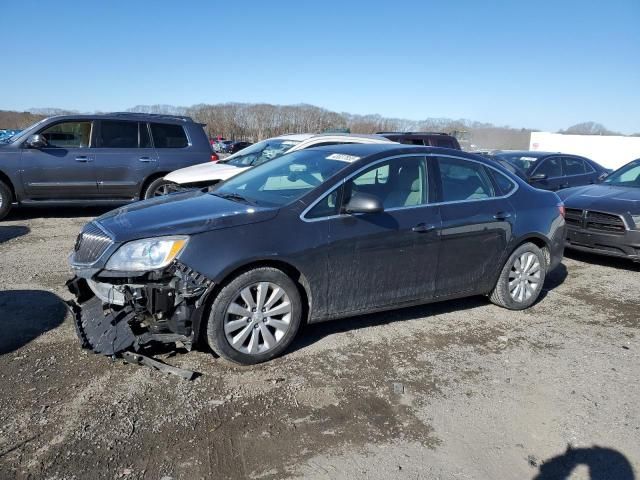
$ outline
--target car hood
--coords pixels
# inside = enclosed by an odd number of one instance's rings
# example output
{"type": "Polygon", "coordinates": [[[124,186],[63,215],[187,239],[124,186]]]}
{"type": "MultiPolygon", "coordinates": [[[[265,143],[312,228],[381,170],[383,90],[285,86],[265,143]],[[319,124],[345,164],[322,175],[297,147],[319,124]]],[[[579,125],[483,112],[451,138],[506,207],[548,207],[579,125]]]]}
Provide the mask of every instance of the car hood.
{"type": "Polygon", "coordinates": [[[557,192],[567,208],[588,209],[614,213],[628,213],[632,215],[636,215],[640,214],[640,188],[615,186],[603,184],[571,188],[557,192]]]}
{"type": "Polygon", "coordinates": [[[208,231],[260,222],[274,217],[279,209],[254,206],[218,197],[210,193],[197,190],[188,192],[164,196],[134,203],[117,209],[98,217],[96,221],[113,236],[114,242],[119,243],[149,237],[177,235],[189,235],[208,231]]]}
{"type": "Polygon", "coordinates": [[[239,167],[224,163],[217,163],[209,162],[188,167],[174,171],[164,177],[166,180],[180,184],[187,184],[191,183],[221,180],[225,180],[249,168],[247,167],[239,167]]]}

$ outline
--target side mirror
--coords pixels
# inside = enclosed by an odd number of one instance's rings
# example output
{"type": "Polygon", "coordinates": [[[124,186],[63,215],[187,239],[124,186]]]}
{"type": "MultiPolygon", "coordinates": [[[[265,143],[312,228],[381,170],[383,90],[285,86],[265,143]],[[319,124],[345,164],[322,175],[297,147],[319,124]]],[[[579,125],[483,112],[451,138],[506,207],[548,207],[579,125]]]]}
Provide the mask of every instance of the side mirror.
{"type": "Polygon", "coordinates": [[[610,172],[604,172],[598,177],[598,181],[601,182],[605,180],[608,177],[610,172]]]}
{"type": "Polygon", "coordinates": [[[379,213],[384,211],[383,205],[380,199],[376,196],[364,193],[354,193],[350,200],[344,208],[345,212],[350,214],[359,213],[379,213]]]}
{"type": "Polygon", "coordinates": [[[529,181],[532,182],[539,181],[547,179],[547,175],[543,173],[539,173],[529,177],[529,181]]]}
{"type": "Polygon", "coordinates": [[[28,137],[27,142],[26,140],[25,144],[27,147],[37,149],[47,147],[48,143],[46,139],[43,135],[37,134],[28,137]]]}

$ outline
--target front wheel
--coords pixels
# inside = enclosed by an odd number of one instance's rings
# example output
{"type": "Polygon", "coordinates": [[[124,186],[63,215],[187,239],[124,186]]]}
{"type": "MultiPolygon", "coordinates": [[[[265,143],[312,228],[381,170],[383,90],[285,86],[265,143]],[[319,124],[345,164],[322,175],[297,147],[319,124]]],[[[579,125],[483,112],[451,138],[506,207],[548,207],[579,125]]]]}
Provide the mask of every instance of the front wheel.
{"type": "Polygon", "coordinates": [[[208,344],[215,353],[229,361],[247,365],[267,361],[281,354],[290,344],[298,332],[302,317],[302,307],[300,294],[294,282],[282,271],[269,267],[262,267],[253,269],[236,277],[218,293],[212,305],[207,326],[207,336],[208,344]]]}
{"type": "Polygon", "coordinates": [[[4,183],[0,180],[0,220],[6,217],[11,209],[12,203],[12,194],[10,188],[4,183]]]}
{"type": "Polygon", "coordinates": [[[180,185],[162,178],[158,178],[149,184],[145,190],[143,194],[143,199],[148,199],[160,196],[168,195],[168,194],[177,192],[181,190],[180,185]]]}
{"type": "Polygon", "coordinates": [[[489,298],[495,304],[511,310],[520,310],[530,307],[538,298],[542,290],[546,275],[547,265],[546,257],[540,248],[531,243],[525,243],[516,249],[505,263],[497,282],[489,298]]]}

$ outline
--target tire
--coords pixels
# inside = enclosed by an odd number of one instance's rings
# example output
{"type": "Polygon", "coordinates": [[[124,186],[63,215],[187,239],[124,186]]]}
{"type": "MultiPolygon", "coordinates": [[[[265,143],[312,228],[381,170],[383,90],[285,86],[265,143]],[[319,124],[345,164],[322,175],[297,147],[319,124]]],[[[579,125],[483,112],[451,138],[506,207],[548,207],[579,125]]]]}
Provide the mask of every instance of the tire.
{"type": "Polygon", "coordinates": [[[517,248],[509,257],[502,270],[495,286],[489,297],[491,302],[499,306],[512,310],[520,310],[528,308],[536,302],[542,290],[546,276],[548,266],[545,254],[539,247],[531,243],[525,243],[517,248]],[[509,282],[514,282],[511,286],[509,282]],[[522,265],[524,261],[524,269],[522,265]]]}
{"type": "Polygon", "coordinates": [[[295,337],[300,327],[302,316],[302,305],[299,290],[289,276],[277,269],[269,267],[260,267],[248,271],[238,276],[221,289],[212,304],[207,325],[207,340],[211,349],[221,357],[231,362],[246,365],[256,364],[267,361],[281,354],[290,344],[295,337]],[[270,311],[275,312],[272,316],[267,315],[270,311]]]}
{"type": "Polygon", "coordinates": [[[0,221],[7,216],[12,207],[13,196],[10,188],[4,183],[0,180],[0,221]]]}
{"type": "Polygon", "coordinates": [[[161,177],[151,182],[146,188],[143,194],[143,199],[148,199],[153,198],[158,196],[162,196],[179,191],[179,185],[173,182],[166,180],[162,177],[161,177]]]}

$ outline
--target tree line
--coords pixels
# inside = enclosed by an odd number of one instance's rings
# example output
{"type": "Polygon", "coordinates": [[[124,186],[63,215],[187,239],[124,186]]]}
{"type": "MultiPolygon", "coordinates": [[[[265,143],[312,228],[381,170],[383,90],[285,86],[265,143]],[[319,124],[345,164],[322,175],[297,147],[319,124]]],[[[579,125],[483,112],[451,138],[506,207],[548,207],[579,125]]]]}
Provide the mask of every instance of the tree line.
{"type": "MultiPolygon", "coordinates": [[[[466,149],[494,148],[499,149],[528,149],[531,129],[519,129],[463,119],[429,118],[422,120],[412,120],[385,117],[376,114],[361,115],[332,111],[309,104],[289,105],[275,105],[263,103],[223,103],[219,104],[199,104],[188,107],[168,105],[138,105],[126,111],[133,112],[188,116],[205,125],[205,129],[211,138],[222,137],[233,140],[255,141],[287,133],[318,133],[328,131],[349,131],[353,133],[369,134],[384,131],[434,131],[454,134],[466,149]]],[[[23,128],[43,118],[53,115],[79,113],[60,109],[39,109],[26,112],[0,111],[0,128],[23,128]]],[[[612,135],[617,134],[594,122],[585,122],[570,127],[560,133],[612,135]]]]}

